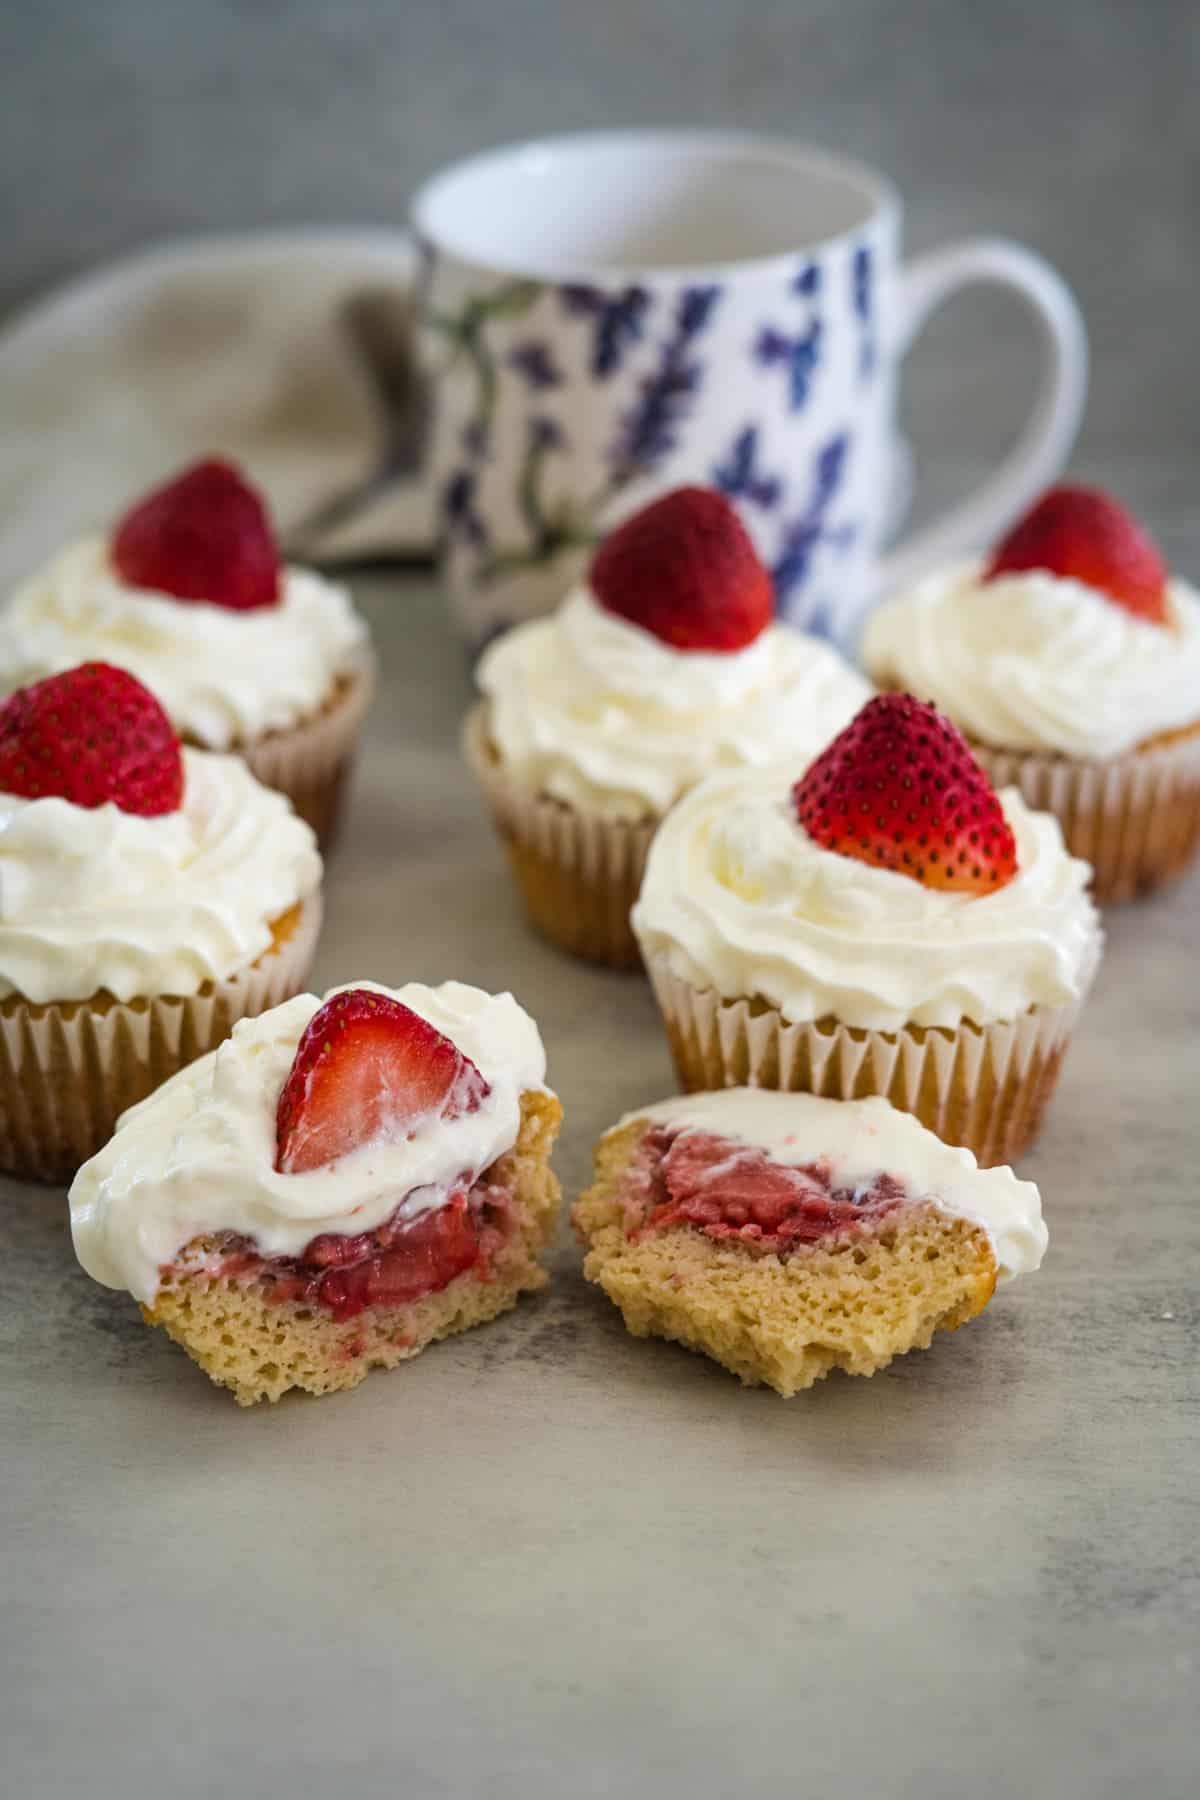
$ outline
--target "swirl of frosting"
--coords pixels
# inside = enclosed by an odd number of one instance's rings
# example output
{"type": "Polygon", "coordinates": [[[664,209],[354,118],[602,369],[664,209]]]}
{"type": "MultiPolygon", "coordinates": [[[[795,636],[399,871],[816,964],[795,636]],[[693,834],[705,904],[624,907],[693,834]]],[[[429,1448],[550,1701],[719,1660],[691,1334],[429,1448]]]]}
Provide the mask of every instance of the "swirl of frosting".
{"type": "Polygon", "coordinates": [[[179,1072],[121,1118],[112,1141],[80,1169],[69,1193],[74,1249],[86,1272],[104,1285],[126,1289],[145,1304],[153,1300],[163,1270],[194,1237],[231,1231],[250,1240],[264,1257],[296,1257],[316,1235],[372,1232],[394,1213],[413,1218],[447,1201],[454,1186],[474,1179],[517,1141],[523,1091],[544,1086],[545,1056],[535,1023],[508,993],[494,996],[465,984],[450,981],[436,988],[413,983],[396,990],[355,982],[401,1001],[452,1040],[478,1067],[491,1088],[478,1107],[451,1118],[428,1117],[409,1137],[361,1146],[331,1165],[294,1175],[275,1169],[276,1107],[301,1035],[323,1001],[307,993],[236,1025],[227,1042],[179,1072]]]}
{"type": "Polygon", "coordinates": [[[223,979],[256,960],[272,943],[271,923],[318,889],[322,866],[313,834],[282,796],[258,783],[237,757],[184,750],[184,802],[178,811],[149,818],[124,812],[113,803],[87,810],[60,798],[26,799],[0,793],[0,996],[16,993],[37,1004],[85,999],[103,991],[124,1002],[140,996],[195,994],[206,981],[223,979]]]}
{"type": "Polygon", "coordinates": [[[225,750],[294,725],[319,711],[339,678],[356,672],[369,656],[366,625],[354,611],[345,590],[304,569],[286,569],[278,606],[248,611],[177,599],[126,584],[109,561],[106,539],[93,537],[65,548],[42,571],[20,586],[0,615],[0,680],[6,692],[92,659],[112,662],[134,674],[155,694],[184,738],[211,749],[225,750]]]}
{"type": "Polygon", "coordinates": [[[731,653],[680,651],[602,608],[585,587],[575,589],[556,614],[515,628],[487,650],[479,666],[478,683],[489,701],[489,734],[504,763],[529,787],[573,805],[628,819],[661,815],[690,787],[716,767],[764,763],[790,755],[801,768],[854,716],[873,690],[830,646],[781,624],[771,624],[745,649],[731,653]]]}
{"type": "Polygon", "coordinates": [[[1016,841],[1019,873],[1004,887],[984,895],[932,889],[905,875],[832,852],[818,845],[797,822],[790,797],[794,767],[713,775],[670,812],[654,838],[632,924],[647,957],[665,957],[679,978],[727,997],[762,997],[794,1022],[832,1018],[851,1026],[891,1032],[907,1024],[954,1027],[964,1020],[982,1024],[1012,1019],[1034,1005],[1061,1005],[1083,992],[1101,942],[1096,911],[1086,892],[1090,867],[1066,852],[1057,820],[1027,808],[1015,788],[1003,790],[999,799],[1016,841]]]}
{"type": "Polygon", "coordinates": [[[757,1146],[775,1163],[795,1167],[825,1161],[837,1186],[867,1186],[883,1173],[902,1181],[912,1199],[930,1201],[942,1211],[977,1223],[991,1239],[1001,1281],[1039,1268],[1048,1242],[1037,1185],[1017,1178],[1007,1165],[980,1170],[971,1151],[946,1144],[917,1120],[878,1096],[850,1102],[759,1088],[739,1088],[680,1096],[634,1110],[614,1130],[636,1119],[650,1119],[687,1130],[707,1132],[757,1146]]]}
{"type": "Polygon", "coordinates": [[[1083,583],[1036,570],[981,581],[982,564],[974,562],[934,572],[909,591],[886,602],[869,618],[863,641],[863,659],[873,678],[886,685],[902,687],[935,704],[973,738],[991,748],[1036,751],[1096,760],[1118,755],[1155,736],[1200,721],[1200,597],[1188,584],[1173,580],[1167,592],[1168,625],[1143,621],[1083,583]]]}

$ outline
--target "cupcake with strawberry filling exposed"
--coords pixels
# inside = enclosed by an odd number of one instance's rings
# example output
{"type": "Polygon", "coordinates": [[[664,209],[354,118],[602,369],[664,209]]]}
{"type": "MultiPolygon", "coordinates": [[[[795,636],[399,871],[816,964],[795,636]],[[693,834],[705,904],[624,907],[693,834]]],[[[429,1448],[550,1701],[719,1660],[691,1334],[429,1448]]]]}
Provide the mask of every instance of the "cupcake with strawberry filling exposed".
{"type": "Polygon", "coordinates": [[[346,592],[312,572],[283,565],[264,501],[231,464],[215,459],[196,464],[134,505],[108,534],[72,543],[20,587],[0,616],[0,682],[6,692],[89,659],[109,660],[132,672],[158,697],[187,745],[241,755],[260,781],[285,793],[322,839],[328,840],[371,696],[373,664],[365,625],[353,610],[346,592]]]}
{"type": "Polygon", "coordinates": [[[530,920],[548,937],[581,957],[618,967],[635,967],[640,959],[628,922],[654,830],[680,797],[715,768],[757,765],[788,755],[801,768],[853,714],[871,690],[830,646],[773,620],[771,581],[731,503],[717,491],[691,487],[674,490],[632,516],[610,534],[593,558],[587,582],[572,592],[554,616],[517,627],[484,653],[477,676],[485,700],[468,718],[464,745],[488,800],[530,920]]]}
{"type": "Polygon", "coordinates": [[[561,1189],[548,1163],[562,1110],[545,1084],[545,1055],[535,1023],[511,998],[449,981],[436,989],[413,983],[395,991],[365,983],[325,996],[302,995],[238,1027],[222,1048],[194,1063],[123,1118],[111,1143],[80,1170],[69,1195],[75,1251],[90,1276],[139,1300],[147,1323],[160,1326],[244,1406],[298,1388],[317,1395],[355,1386],[374,1367],[392,1367],[434,1341],[495,1317],[548,1279],[540,1261],[556,1229],[561,1189]]]}
{"type": "Polygon", "coordinates": [[[1016,784],[1031,805],[1057,814],[1070,849],[1093,864],[1095,897],[1106,903],[1152,891],[1183,871],[1200,845],[1200,594],[1169,571],[1146,531],[1113,499],[1098,490],[1062,485],[1045,494],[986,559],[936,571],[880,608],[868,623],[863,645],[865,663],[880,684],[928,697],[962,729],[996,785],[1016,784]]]}
{"type": "Polygon", "coordinates": [[[607,1132],[595,1147],[595,1182],[571,1214],[587,1250],[584,1272],[619,1307],[631,1334],[673,1339],[718,1361],[749,1385],[766,1384],[787,1398],[836,1369],[867,1377],[910,1350],[929,1347],[935,1331],[954,1330],[984,1310],[998,1283],[1039,1268],[1047,1243],[1038,1190],[1005,1168],[981,1170],[968,1151],[947,1146],[916,1121],[879,1098],[842,1102],[760,1089],[735,1088],[674,1098],[638,1109],[607,1132]]]}
{"type": "Polygon", "coordinates": [[[320,923],[321,862],[312,832],[281,795],[258,784],[240,759],[182,748],[160,704],[133,676],[93,662],[20,690],[0,706],[0,1169],[43,1179],[65,1179],[108,1138],[121,1112],[227,1035],[236,1021],[298,992],[307,977],[320,923]]]}
{"type": "Polygon", "coordinates": [[[1102,940],[1085,863],[1067,854],[1054,816],[1029,810],[1015,788],[996,793],[961,735],[934,707],[891,693],[872,700],[798,780],[787,766],[714,775],[678,805],[656,836],[633,922],[660,1005],[681,1080],[688,1090],[747,1085],[806,1091],[843,1100],[881,1095],[984,1164],[1011,1161],[1033,1140],[1098,960],[1102,940]]]}

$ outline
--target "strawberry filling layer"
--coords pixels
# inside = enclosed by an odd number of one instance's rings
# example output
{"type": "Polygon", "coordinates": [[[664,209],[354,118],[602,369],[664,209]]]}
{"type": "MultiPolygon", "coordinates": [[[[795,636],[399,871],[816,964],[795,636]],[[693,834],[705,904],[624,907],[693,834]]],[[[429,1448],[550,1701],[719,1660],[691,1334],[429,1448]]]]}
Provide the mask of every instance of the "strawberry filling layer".
{"type": "Polygon", "coordinates": [[[827,1163],[795,1166],[774,1162],[758,1147],[700,1130],[655,1124],[646,1134],[628,1174],[624,1194],[626,1229],[631,1236],[686,1224],[719,1241],[737,1240],[761,1252],[783,1253],[829,1236],[872,1228],[909,1200],[908,1192],[896,1178],[880,1173],[865,1187],[838,1186],[827,1163]]]}
{"type": "Polygon", "coordinates": [[[410,1218],[400,1218],[399,1209],[377,1230],[350,1236],[323,1234],[311,1240],[297,1258],[263,1258],[250,1240],[229,1233],[218,1240],[204,1261],[205,1272],[214,1278],[261,1282],[268,1300],[313,1305],[326,1310],[336,1322],[345,1322],[369,1309],[401,1306],[441,1290],[462,1273],[474,1269],[480,1282],[489,1280],[494,1257],[517,1228],[513,1198],[508,1188],[480,1181],[470,1188],[459,1185],[443,1204],[410,1218]]]}

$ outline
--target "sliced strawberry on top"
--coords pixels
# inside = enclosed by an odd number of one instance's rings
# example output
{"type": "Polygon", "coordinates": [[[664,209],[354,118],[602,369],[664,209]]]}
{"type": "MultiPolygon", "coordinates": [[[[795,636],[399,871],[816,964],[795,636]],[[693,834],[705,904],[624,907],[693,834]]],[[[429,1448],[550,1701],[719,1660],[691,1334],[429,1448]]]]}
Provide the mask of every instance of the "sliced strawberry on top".
{"type": "Polygon", "coordinates": [[[771,621],[773,605],[771,579],[734,507],[721,492],[693,486],[676,489],[630,516],[607,537],[593,557],[590,572],[591,590],[602,607],[651,633],[667,644],[682,651],[733,652],[755,640],[771,621]]]}
{"type": "Polygon", "coordinates": [[[235,610],[251,610],[277,605],[280,595],[280,555],[264,502],[233,465],[218,458],[199,462],[134,505],[117,524],[110,542],[111,561],[122,578],[132,585],[193,602],[204,602],[235,610]]]}
{"type": "Polygon", "coordinates": [[[929,887],[985,894],[1006,885],[1017,873],[1016,844],[993,788],[960,732],[932,706],[905,694],[889,693],[874,697],[830,744],[793,789],[793,804],[802,827],[824,848],[907,876],[929,887]]]}
{"type": "Polygon", "coordinates": [[[132,674],[107,664],[93,661],[16,691],[0,707],[0,791],[28,799],[60,798],[90,810],[111,802],[126,812],[148,817],[169,813],[181,806],[185,784],[180,742],[161,704],[132,674]]]}
{"type": "Polygon", "coordinates": [[[986,582],[1011,573],[1040,569],[1087,584],[1138,617],[1161,625],[1168,622],[1166,591],[1169,572],[1160,551],[1142,526],[1119,502],[1101,490],[1063,484],[1046,492],[993,550],[983,578],[986,582]]]}
{"type": "Polygon", "coordinates": [[[474,1111],[491,1090],[475,1065],[425,1019],[392,997],[361,988],[338,993],[320,1007],[303,1033],[277,1105],[275,1168],[284,1173],[298,1173],[326,1165],[370,1142],[401,1142],[428,1120],[474,1111]]]}

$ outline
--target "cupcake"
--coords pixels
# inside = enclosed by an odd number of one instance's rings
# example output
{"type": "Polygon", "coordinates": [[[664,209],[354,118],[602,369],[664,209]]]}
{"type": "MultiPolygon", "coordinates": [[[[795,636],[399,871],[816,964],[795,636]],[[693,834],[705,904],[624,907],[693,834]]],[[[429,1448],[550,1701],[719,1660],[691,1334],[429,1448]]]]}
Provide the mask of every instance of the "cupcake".
{"type": "Polygon", "coordinates": [[[634,515],[610,535],[592,560],[588,582],[570,594],[554,616],[519,626],[489,648],[479,665],[478,682],[485,699],[466,721],[465,750],[486,794],[530,921],[549,938],[580,957],[615,967],[636,967],[640,958],[628,923],[653,833],[673,805],[704,776],[717,768],[760,764],[788,755],[801,768],[853,714],[871,691],[830,646],[772,620],[771,581],[732,505],[718,492],[692,487],[674,491],[634,515]]]}
{"type": "Polygon", "coordinates": [[[953,1148],[881,1098],[842,1101],[742,1087],[679,1097],[640,1109],[609,1131],[595,1147],[595,1182],[571,1214],[587,1252],[583,1271],[618,1306],[632,1335],[668,1338],[709,1356],[750,1385],[765,1384],[787,1398],[837,1369],[867,1377],[910,1350],[929,1347],[935,1330],[954,1330],[984,1310],[998,1282],[1039,1268],[1047,1243],[1038,1190],[1005,1168],[982,1170],[967,1150],[953,1148]]]}
{"type": "Polygon", "coordinates": [[[280,795],[261,786],[237,758],[182,748],[161,706],[132,675],[107,665],[90,663],[19,691],[0,706],[0,1169],[49,1181],[67,1178],[108,1139],[120,1114],[187,1063],[218,1045],[237,1020],[274,1005],[304,987],[320,924],[321,862],[312,833],[280,795]]]}
{"type": "Polygon", "coordinates": [[[1153,542],[1123,508],[1102,492],[1061,486],[1046,494],[987,559],[939,570],[883,606],[868,623],[863,648],[867,666],[881,685],[912,691],[932,701],[963,730],[996,786],[1016,784],[1031,806],[1056,814],[1072,852],[1093,864],[1095,896],[1102,902],[1125,900],[1157,888],[1184,871],[1200,842],[1200,594],[1169,572],[1153,542]]]}
{"type": "Polygon", "coordinates": [[[373,1367],[391,1368],[435,1341],[493,1318],[548,1278],[539,1260],[555,1233],[561,1190],[548,1162],[562,1111],[545,1085],[545,1057],[535,1024],[513,999],[449,981],[439,987],[359,984],[319,999],[307,993],[237,1026],[227,1043],[188,1067],[123,1117],[111,1142],[80,1170],[69,1195],[75,1252],[93,1279],[134,1296],[148,1324],[161,1326],[215,1382],[246,1406],[297,1388],[316,1395],[356,1386],[373,1367]]]}
{"type": "Polygon", "coordinates": [[[882,1096],[985,1164],[1012,1161],[1034,1137],[1098,960],[1101,936],[1085,863],[1068,855],[1055,817],[1029,810],[1016,788],[996,794],[957,730],[928,706],[894,693],[874,698],[797,782],[785,766],[723,773],[706,780],[669,815],[655,840],[633,919],[683,1084],[689,1090],[748,1085],[807,1091],[839,1100],[882,1096]]]}
{"type": "Polygon", "coordinates": [[[283,792],[323,841],[329,840],[372,692],[373,665],[365,627],[343,590],[310,571],[283,566],[264,504],[233,466],[216,460],[197,464],[134,506],[107,537],[93,536],[70,545],[17,591],[0,616],[0,688],[5,692],[93,658],[114,662],[137,676],[159,698],[186,745],[241,755],[259,781],[283,792]]]}

